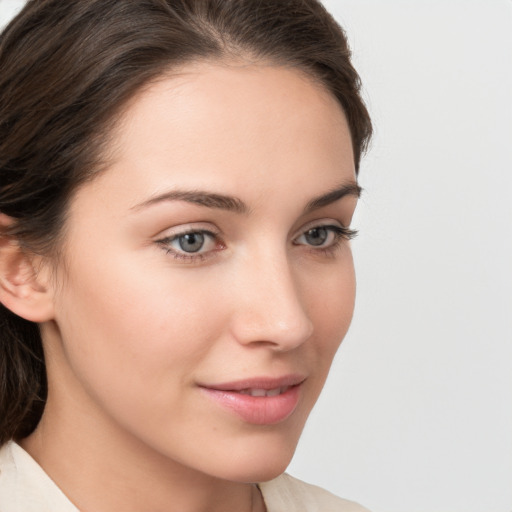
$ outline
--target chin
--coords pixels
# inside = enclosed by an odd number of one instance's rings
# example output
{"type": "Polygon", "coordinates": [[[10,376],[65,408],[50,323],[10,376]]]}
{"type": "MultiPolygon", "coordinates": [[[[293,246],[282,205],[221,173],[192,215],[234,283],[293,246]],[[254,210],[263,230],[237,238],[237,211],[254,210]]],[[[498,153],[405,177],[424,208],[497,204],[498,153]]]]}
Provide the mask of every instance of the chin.
{"type": "Polygon", "coordinates": [[[221,467],[221,478],[242,483],[255,483],[268,481],[274,479],[285,471],[291,461],[296,449],[298,441],[298,436],[290,434],[283,439],[282,436],[261,436],[264,438],[256,439],[252,442],[245,443],[241,443],[237,446],[233,446],[230,454],[230,458],[222,463],[217,465],[217,472],[221,467]]]}
{"type": "Polygon", "coordinates": [[[291,460],[292,456],[286,457],[281,457],[269,456],[266,460],[247,458],[245,460],[233,465],[231,468],[224,468],[220,477],[226,480],[242,483],[256,483],[265,482],[273,479],[285,472],[291,460]]]}
{"type": "Polygon", "coordinates": [[[307,418],[309,414],[310,408],[306,408],[281,423],[274,425],[250,427],[226,437],[219,438],[211,455],[215,455],[210,460],[214,461],[216,472],[220,478],[243,483],[256,483],[272,480],[284,472],[290,463],[294,455],[307,418]]]}

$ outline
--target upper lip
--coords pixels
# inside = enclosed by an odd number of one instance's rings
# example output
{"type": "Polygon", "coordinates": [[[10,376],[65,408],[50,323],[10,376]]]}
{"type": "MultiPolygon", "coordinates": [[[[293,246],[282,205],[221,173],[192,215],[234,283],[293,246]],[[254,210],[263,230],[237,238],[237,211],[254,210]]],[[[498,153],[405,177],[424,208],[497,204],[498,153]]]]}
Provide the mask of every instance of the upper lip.
{"type": "Polygon", "coordinates": [[[300,384],[306,380],[305,376],[296,374],[284,375],[286,376],[276,377],[265,376],[249,378],[233,381],[211,384],[200,384],[200,387],[222,391],[239,391],[247,389],[257,389],[270,390],[278,388],[295,386],[300,384]]]}

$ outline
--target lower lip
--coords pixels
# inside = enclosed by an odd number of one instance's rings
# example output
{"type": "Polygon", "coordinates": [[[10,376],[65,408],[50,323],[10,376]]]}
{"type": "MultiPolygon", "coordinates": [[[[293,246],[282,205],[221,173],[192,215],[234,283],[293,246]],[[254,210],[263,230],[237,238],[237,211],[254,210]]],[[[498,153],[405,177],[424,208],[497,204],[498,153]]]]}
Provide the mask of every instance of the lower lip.
{"type": "Polygon", "coordinates": [[[295,410],[299,402],[301,385],[296,385],[291,387],[282,394],[275,396],[256,397],[232,391],[219,390],[208,388],[201,388],[204,393],[223,407],[233,412],[246,422],[257,425],[270,425],[279,423],[287,419],[295,410]]]}

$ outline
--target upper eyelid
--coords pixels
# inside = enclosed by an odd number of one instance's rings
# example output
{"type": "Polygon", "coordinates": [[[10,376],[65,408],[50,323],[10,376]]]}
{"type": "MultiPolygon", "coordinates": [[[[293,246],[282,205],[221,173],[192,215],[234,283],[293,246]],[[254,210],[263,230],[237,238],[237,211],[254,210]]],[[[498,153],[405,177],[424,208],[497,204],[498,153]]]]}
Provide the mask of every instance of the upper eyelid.
{"type": "Polygon", "coordinates": [[[300,227],[291,238],[294,239],[308,231],[312,229],[317,228],[333,226],[339,225],[340,228],[345,229],[349,229],[349,226],[347,226],[343,223],[337,220],[330,218],[326,218],[324,219],[320,219],[308,222],[300,227]]]}
{"type": "MultiPolygon", "coordinates": [[[[215,226],[212,225],[204,226],[208,223],[196,222],[198,223],[184,224],[179,226],[168,228],[160,232],[155,238],[161,240],[166,240],[192,233],[204,233],[218,238],[222,238],[223,234],[221,230],[215,226]]],[[[326,218],[324,219],[319,219],[308,222],[295,231],[291,239],[295,239],[311,229],[336,225],[343,229],[350,230],[350,227],[338,220],[330,218],[326,218]]]]}
{"type": "Polygon", "coordinates": [[[357,230],[349,228],[342,226],[337,226],[333,224],[318,224],[320,225],[315,225],[302,231],[301,231],[299,235],[293,238],[293,241],[295,241],[310,231],[314,229],[320,228],[324,228],[329,230],[333,232],[338,236],[344,236],[350,239],[357,237],[358,232],[357,230]]]}
{"type": "Polygon", "coordinates": [[[155,237],[157,240],[170,239],[192,233],[202,233],[210,235],[216,237],[220,237],[221,233],[219,229],[212,226],[213,227],[198,226],[191,224],[184,224],[184,225],[168,228],[159,232],[155,237]]]}

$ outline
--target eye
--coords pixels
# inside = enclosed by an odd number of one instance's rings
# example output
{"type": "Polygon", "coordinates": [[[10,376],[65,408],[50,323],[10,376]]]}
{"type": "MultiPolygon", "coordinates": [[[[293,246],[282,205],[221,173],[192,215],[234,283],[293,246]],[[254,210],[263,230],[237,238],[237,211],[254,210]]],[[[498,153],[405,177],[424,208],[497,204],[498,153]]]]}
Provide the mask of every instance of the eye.
{"type": "Polygon", "coordinates": [[[224,248],[219,239],[217,234],[204,230],[191,230],[184,232],[175,234],[156,241],[159,245],[163,246],[167,253],[178,259],[202,259],[219,249],[224,248]]]}
{"type": "Polygon", "coordinates": [[[330,231],[325,227],[315,227],[305,232],[302,236],[307,244],[314,246],[320,246],[324,244],[328,241],[330,235],[332,238],[335,234],[331,231],[330,231]]]}
{"type": "Polygon", "coordinates": [[[323,225],[319,226],[315,226],[307,230],[294,240],[295,245],[307,245],[316,248],[326,248],[335,247],[343,240],[348,240],[354,238],[357,233],[356,231],[343,227],[335,225],[323,225]]]}

